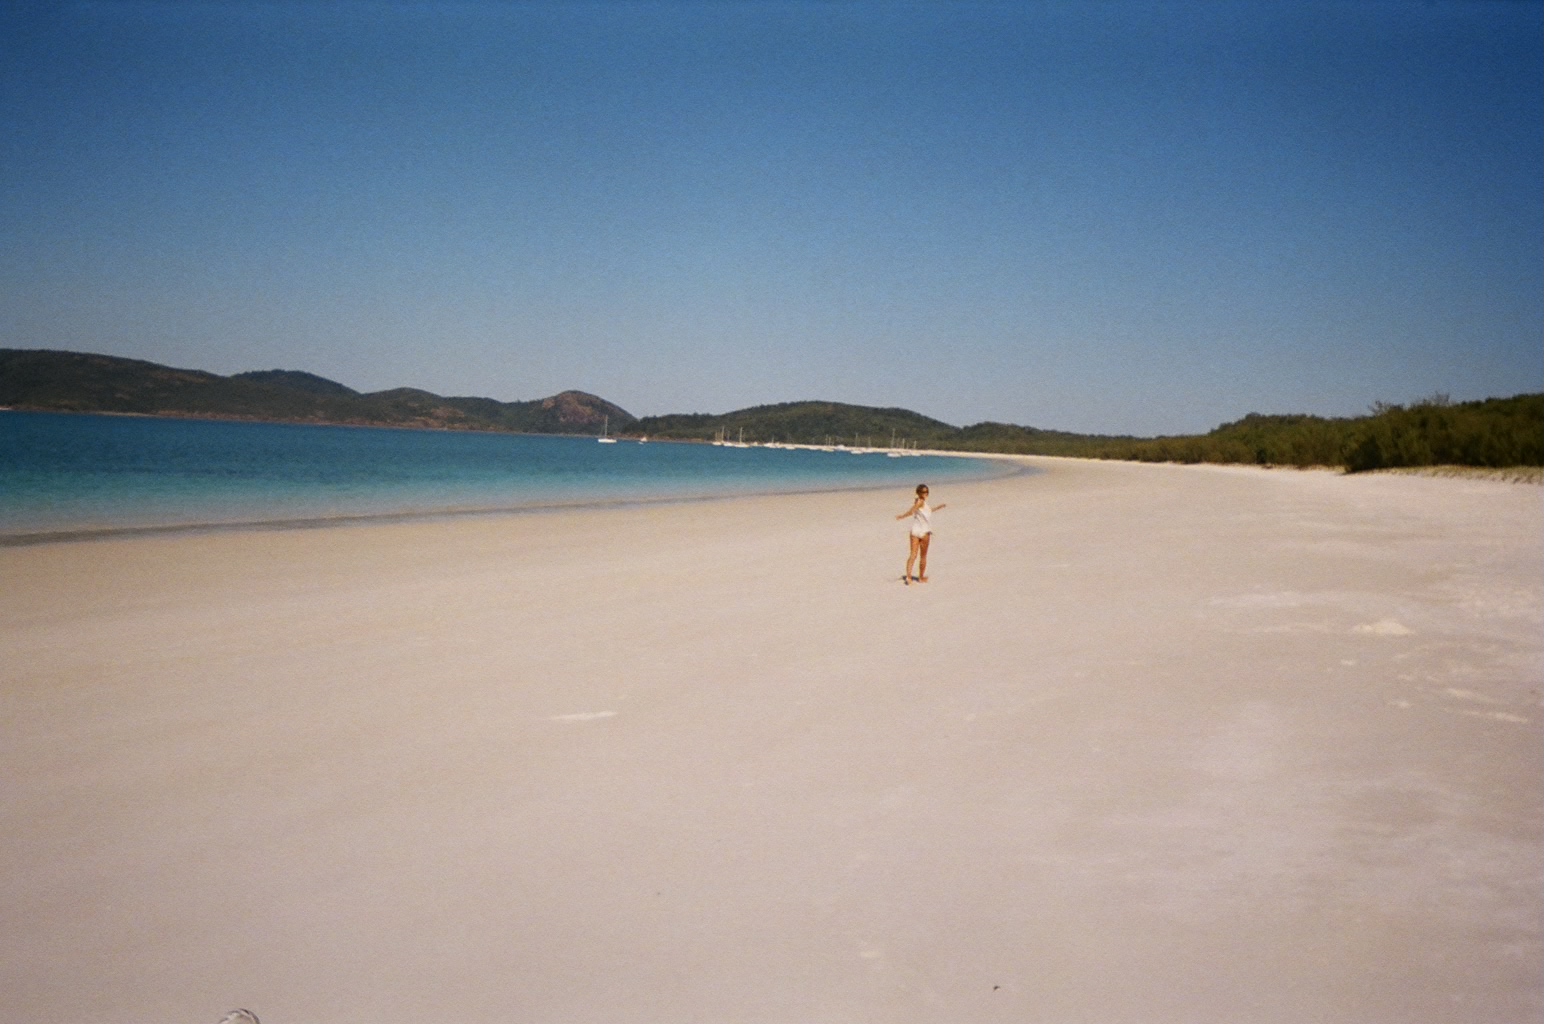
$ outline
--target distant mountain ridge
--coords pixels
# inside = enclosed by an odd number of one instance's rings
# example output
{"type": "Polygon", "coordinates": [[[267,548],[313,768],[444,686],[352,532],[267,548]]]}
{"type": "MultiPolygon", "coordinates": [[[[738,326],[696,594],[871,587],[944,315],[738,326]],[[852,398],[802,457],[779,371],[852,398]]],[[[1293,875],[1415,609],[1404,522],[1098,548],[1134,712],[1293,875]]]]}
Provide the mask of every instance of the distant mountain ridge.
{"type": "Polygon", "coordinates": [[[1406,406],[1375,403],[1369,416],[1341,418],[1253,413],[1201,435],[1148,438],[1078,434],[988,421],[961,428],[901,408],[875,408],[828,401],[807,401],[758,406],[722,414],[678,414],[637,418],[613,403],[586,392],[567,391],[542,399],[513,403],[478,397],[447,397],[408,387],[364,394],[315,374],[291,370],[248,371],[227,377],[114,356],[44,350],[0,349],[0,406],[29,410],[88,412],[555,434],[597,434],[608,420],[611,432],[678,440],[712,440],[916,448],[1160,462],[1200,462],[1342,467],[1350,471],[1440,465],[1500,468],[1544,465],[1544,393],[1455,403],[1438,394],[1406,406]]]}
{"type": "Polygon", "coordinates": [[[286,370],[249,371],[226,377],[203,371],[179,369],[123,357],[48,350],[0,349],[0,405],[26,410],[120,413],[310,423],[564,434],[598,433],[608,418],[614,430],[624,430],[637,419],[621,407],[589,393],[571,391],[533,401],[505,402],[480,397],[447,397],[408,387],[365,394],[309,372],[286,370]]]}

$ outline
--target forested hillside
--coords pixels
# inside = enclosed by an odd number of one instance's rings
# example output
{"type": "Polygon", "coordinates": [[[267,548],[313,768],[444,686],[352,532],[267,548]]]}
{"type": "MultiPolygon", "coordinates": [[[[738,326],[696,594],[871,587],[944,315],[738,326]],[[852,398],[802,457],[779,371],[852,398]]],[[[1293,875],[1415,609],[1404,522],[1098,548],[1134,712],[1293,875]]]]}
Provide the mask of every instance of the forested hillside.
{"type": "Polygon", "coordinates": [[[548,433],[598,433],[608,417],[613,430],[623,429],[635,419],[618,406],[592,395],[573,390],[539,400],[504,403],[489,398],[440,396],[410,387],[363,394],[336,382],[302,371],[279,370],[244,372],[227,377],[201,371],[178,369],[138,360],[101,355],[41,350],[0,349],[0,406],[41,411],[99,412],[358,425],[548,433]]]}

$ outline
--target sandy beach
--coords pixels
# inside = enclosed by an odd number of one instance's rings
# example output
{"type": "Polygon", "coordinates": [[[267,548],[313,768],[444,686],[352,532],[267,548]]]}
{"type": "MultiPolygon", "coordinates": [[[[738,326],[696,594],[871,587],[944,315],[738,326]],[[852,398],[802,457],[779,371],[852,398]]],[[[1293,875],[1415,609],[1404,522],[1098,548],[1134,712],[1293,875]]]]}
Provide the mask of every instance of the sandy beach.
{"type": "Polygon", "coordinates": [[[270,1024],[529,1022],[536,1024],[1019,1024],[1518,1023],[1544,1014],[1541,894],[1544,890],[1544,491],[1512,482],[1037,460],[1041,474],[938,487],[930,584],[903,587],[906,491],[815,494],[383,525],[157,536],[0,548],[0,871],[0,1022],[210,1024],[240,1005],[270,1024]]]}

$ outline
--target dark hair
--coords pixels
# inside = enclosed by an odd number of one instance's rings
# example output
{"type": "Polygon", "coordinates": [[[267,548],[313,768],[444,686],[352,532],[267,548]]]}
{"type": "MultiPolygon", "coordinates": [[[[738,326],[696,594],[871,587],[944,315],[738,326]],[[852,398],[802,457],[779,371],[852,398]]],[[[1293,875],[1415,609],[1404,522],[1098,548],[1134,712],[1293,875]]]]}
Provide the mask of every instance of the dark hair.
{"type": "Polygon", "coordinates": [[[927,483],[922,483],[918,485],[917,484],[916,493],[920,494],[923,490],[929,490],[927,483]]]}

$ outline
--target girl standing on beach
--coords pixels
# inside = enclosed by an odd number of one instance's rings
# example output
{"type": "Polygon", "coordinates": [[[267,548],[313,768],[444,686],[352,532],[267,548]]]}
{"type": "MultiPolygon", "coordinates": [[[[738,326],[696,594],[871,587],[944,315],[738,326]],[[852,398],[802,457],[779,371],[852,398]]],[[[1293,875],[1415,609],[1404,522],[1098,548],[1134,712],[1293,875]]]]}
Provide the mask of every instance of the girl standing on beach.
{"type": "Polygon", "coordinates": [[[929,582],[926,574],[927,558],[931,535],[931,516],[934,511],[946,508],[944,504],[934,507],[928,506],[929,489],[926,484],[919,484],[916,489],[916,496],[911,508],[896,517],[897,521],[910,517],[912,521],[909,539],[910,547],[903,581],[908,585],[914,578],[920,583],[929,582]],[[917,576],[912,577],[912,567],[921,557],[917,576]]]}

